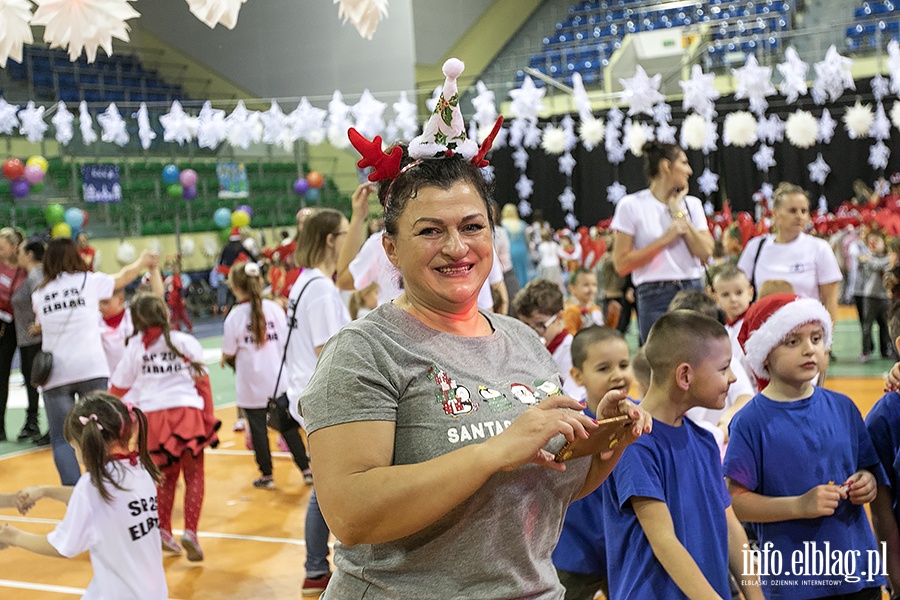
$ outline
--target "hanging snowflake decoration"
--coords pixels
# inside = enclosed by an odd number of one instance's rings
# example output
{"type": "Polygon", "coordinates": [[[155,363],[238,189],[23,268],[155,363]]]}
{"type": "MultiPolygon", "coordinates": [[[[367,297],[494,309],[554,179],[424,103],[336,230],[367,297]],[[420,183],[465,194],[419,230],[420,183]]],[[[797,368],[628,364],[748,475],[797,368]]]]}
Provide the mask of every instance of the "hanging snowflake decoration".
{"type": "Polygon", "coordinates": [[[592,107],[585,88],[581,74],[576,70],[572,75],[572,87],[573,89],[572,96],[581,121],[583,122],[593,118],[592,107]]]}
{"type": "MultiPolygon", "coordinates": [[[[344,103],[342,93],[336,89],[328,106],[327,133],[328,140],[334,148],[343,149],[349,147],[350,143],[347,133],[348,129],[353,125],[349,117],[351,109],[348,105],[344,103]]],[[[429,111],[433,111],[432,107],[429,111]]]]}
{"type": "Polygon", "coordinates": [[[495,93],[486,86],[483,81],[479,80],[476,84],[476,95],[471,101],[475,111],[473,118],[479,127],[490,126],[496,121],[498,114],[496,106],[495,93]]]}
{"type": "Polygon", "coordinates": [[[757,133],[760,140],[765,143],[770,144],[783,141],[785,129],[785,124],[778,115],[773,114],[765,118],[760,118],[757,124],[757,133]]]}
{"type": "Polygon", "coordinates": [[[714,87],[715,73],[704,74],[700,65],[695,64],[692,68],[690,80],[678,82],[684,93],[682,102],[683,110],[687,112],[692,110],[707,119],[711,119],[715,111],[714,101],[720,98],[720,92],[714,87]]]}
{"type": "Polygon", "coordinates": [[[785,52],[785,62],[777,65],[778,71],[782,74],[783,80],[778,89],[785,98],[789,104],[793,104],[799,97],[807,94],[807,76],[809,69],[809,65],[800,59],[799,55],[793,47],[789,47],[785,52]]]}
{"type": "Polygon", "coordinates": [[[112,38],[127,42],[131,41],[128,32],[130,28],[125,21],[141,16],[127,0],[33,0],[37,7],[32,19],[32,24],[45,26],[44,39],[52,48],[59,47],[66,48],[72,62],[76,61],[84,50],[88,63],[94,63],[98,47],[102,47],[108,56],[112,55],[112,38]]]}
{"type": "Polygon", "coordinates": [[[56,112],[51,119],[55,129],[55,139],[63,146],[67,146],[74,136],[73,126],[74,116],[68,110],[64,101],[59,101],[56,108],[56,112]]]}
{"type": "Polygon", "coordinates": [[[759,65],[755,55],[750,54],[743,67],[731,70],[737,81],[735,99],[749,99],[751,111],[759,116],[763,114],[768,105],[766,98],[777,93],[771,81],[772,67],[763,67],[759,65]]]}
{"type": "Polygon", "coordinates": [[[558,163],[559,171],[564,174],[568,177],[571,177],[573,171],[576,164],[576,160],[575,159],[570,152],[567,152],[558,158],[558,163]]]}
{"type": "Polygon", "coordinates": [[[226,138],[231,146],[235,147],[239,147],[245,150],[252,144],[260,142],[261,136],[261,130],[258,111],[248,111],[245,106],[242,100],[239,100],[235,108],[229,116],[225,118],[227,129],[227,134],[226,138]]]}
{"type": "Polygon", "coordinates": [[[88,110],[86,102],[82,101],[79,105],[79,125],[83,144],[86,146],[90,145],[99,138],[93,128],[93,121],[90,113],[88,110]]]}
{"type": "Polygon", "coordinates": [[[573,213],[567,213],[564,219],[569,229],[574,230],[578,228],[579,224],[578,220],[573,213]]]}
{"type": "Polygon", "coordinates": [[[526,170],[528,163],[529,159],[529,155],[526,149],[520,146],[513,152],[512,156],[514,165],[518,170],[522,171],[526,170]]]}
{"type": "Polygon", "coordinates": [[[663,144],[669,144],[673,145],[677,144],[677,129],[669,123],[662,123],[656,129],[655,135],[657,141],[663,144]]]}
{"type": "Polygon", "coordinates": [[[217,24],[221,24],[231,31],[236,26],[241,6],[248,0],[186,0],[191,13],[210,28],[215,28],[217,24]]]}
{"type": "Polygon", "coordinates": [[[858,100],[855,105],[847,109],[842,119],[849,136],[852,139],[864,138],[868,135],[874,121],[875,117],[871,107],[869,104],[864,105],[858,100]]]}
{"type": "Polygon", "coordinates": [[[885,111],[882,103],[878,102],[873,122],[869,131],[870,136],[877,140],[885,140],[890,138],[890,128],[891,124],[885,113],[885,111]]]}
{"type": "Polygon", "coordinates": [[[351,109],[351,113],[355,120],[355,128],[364,136],[371,139],[383,133],[385,124],[383,117],[387,104],[376,99],[368,89],[364,89],[359,100],[351,109]]]}
{"type": "Polygon", "coordinates": [[[763,172],[767,172],[777,164],[774,158],[774,151],[773,147],[763,144],[753,156],[753,160],[756,165],[758,171],[763,172]]]}
{"type": "Polygon", "coordinates": [[[818,92],[815,97],[818,104],[825,103],[818,101],[827,97],[834,103],[843,93],[847,89],[855,90],[855,85],[850,68],[853,60],[842,56],[837,51],[833,44],[829,48],[823,61],[817,62],[814,66],[817,76],[816,80],[813,86],[814,91],[818,92]]]}
{"type": "Polygon", "coordinates": [[[796,147],[801,148],[810,148],[816,143],[819,132],[819,123],[811,113],[807,111],[797,110],[789,116],[785,123],[785,134],[789,142],[796,147]]]}
{"type": "Polygon", "coordinates": [[[654,105],[653,112],[653,120],[657,125],[668,124],[671,120],[671,106],[664,102],[654,105]]]}
{"type": "Polygon", "coordinates": [[[272,98],[269,110],[262,112],[259,116],[260,122],[262,126],[262,135],[261,140],[264,144],[281,146],[286,150],[289,150],[296,138],[293,137],[292,130],[288,125],[288,120],[277,101],[272,98]]]}
{"type": "Polygon", "coordinates": [[[388,0],[333,0],[334,4],[339,4],[339,16],[344,24],[349,20],[363,39],[371,40],[381,19],[386,18],[388,14],[388,0]]]}
{"type": "Polygon", "coordinates": [[[127,125],[116,107],[115,103],[111,103],[104,112],[98,115],[97,120],[101,128],[101,141],[108,143],[113,143],[119,146],[125,146],[128,142],[130,138],[127,129],[127,125]]]}
{"type": "Polygon", "coordinates": [[[561,128],[548,125],[543,132],[541,146],[546,153],[553,155],[561,155],[565,150],[566,142],[565,133],[561,128]]]}
{"type": "Polygon", "coordinates": [[[895,128],[900,129],[900,101],[896,101],[892,106],[890,114],[891,121],[895,128]]]}
{"type": "Polygon", "coordinates": [[[719,189],[718,181],[719,179],[719,175],[715,174],[707,167],[698,179],[697,181],[701,192],[706,196],[710,196],[719,189]]]}
{"type": "Polygon", "coordinates": [[[149,149],[153,140],[158,136],[153,130],[150,123],[149,112],[146,103],[142,102],[137,112],[132,115],[138,121],[138,136],[140,140],[142,148],[145,150],[149,149]]]}
{"type": "Polygon", "coordinates": [[[880,140],[870,148],[869,152],[868,163],[877,171],[884,170],[887,166],[890,155],[890,150],[888,147],[883,141],[880,140]]]}
{"type": "Polygon", "coordinates": [[[218,147],[226,138],[228,129],[225,119],[225,110],[213,109],[210,101],[205,101],[198,116],[198,131],[197,138],[199,147],[203,148],[214,149],[218,147]]]}
{"type": "MultiPolygon", "coordinates": [[[[302,139],[313,145],[317,145],[323,142],[325,138],[325,120],[328,114],[326,110],[314,107],[309,102],[304,95],[293,112],[289,116],[288,121],[292,130],[292,136],[296,139],[302,139]]],[[[415,134],[404,139],[411,139],[415,134]]]]}
{"type": "Polygon", "coordinates": [[[890,90],[896,95],[900,95],[900,43],[896,40],[891,40],[888,45],[888,57],[887,64],[891,82],[890,90]]]}
{"type": "Polygon", "coordinates": [[[757,129],[757,120],[752,114],[746,111],[736,111],[728,114],[724,120],[723,129],[723,141],[726,146],[747,147],[755,144],[758,138],[757,129]]]}
{"type": "Polygon", "coordinates": [[[409,101],[405,91],[401,91],[398,101],[391,105],[395,115],[395,122],[402,139],[412,139],[417,135],[418,124],[417,109],[415,104],[409,101]]]}
{"type": "Polygon", "coordinates": [[[30,23],[32,18],[31,3],[27,0],[0,0],[0,68],[6,68],[7,62],[9,58],[19,63],[23,63],[23,44],[33,44],[33,38],[30,23]]]}
{"type": "Polygon", "coordinates": [[[542,132],[536,121],[529,121],[526,122],[525,130],[522,142],[526,148],[533,149],[537,147],[541,142],[542,136],[542,132]]]}
{"type": "Polygon", "coordinates": [[[565,115],[560,123],[565,136],[565,151],[569,152],[577,146],[578,138],[575,132],[575,122],[570,115],[565,115]]]}
{"type": "Polygon", "coordinates": [[[617,181],[606,188],[607,194],[607,199],[614,205],[618,203],[627,193],[626,187],[617,181]]]}
{"type": "Polygon", "coordinates": [[[176,100],[173,102],[169,112],[159,117],[159,121],[163,128],[164,134],[163,138],[165,142],[177,142],[180,146],[185,143],[189,143],[193,138],[198,126],[192,117],[185,113],[180,102],[176,100]]]}
{"type": "Polygon", "coordinates": [[[513,99],[509,106],[510,114],[515,118],[532,119],[536,119],[541,111],[544,110],[543,98],[546,90],[543,88],[537,88],[530,77],[526,76],[521,87],[510,91],[509,96],[513,99]]]}
{"type": "Polygon", "coordinates": [[[517,190],[518,197],[522,200],[528,199],[533,194],[533,181],[531,180],[523,173],[515,185],[515,189],[517,190]]]}
{"type": "Polygon", "coordinates": [[[889,80],[883,77],[880,73],[876,73],[876,75],[871,79],[870,83],[873,96],[876,101],[881,101],[890,94],[890,85],[889,80]]]}
{"type": "Polygon", "coordinates": [[[818,203],[817,213],[821,216],[825,216],[828,212],[828,208],[827,199],[823,193],[819,198],[818,203]]]}
{"type": "Polygon", "coordinates": [[[831,170],[830,166],[825,162],[821,153],[818,153],[816,160],[807,166],[810,178],[814,182],[823,186],[831,170]]]}
{"type": "Polygon", "coordinates": [[[19,112],[18,116],[20,121],[19,134],[26,136],[27,141],[34,143],[40,142],[49,126],[44,120],[43,116],[46,109],[42,106],[37,107],[33,101],[28,101],[25,109],[19,112]]]}
{"type": "Polygon", "coordinates": [[[14,133],[15,129],[19,127],[19,120],[17,116],[19,105],[12,105],[8,103],[0,96],[0,134],[4,134],[9,135],[14,133]]]}
{"type": "Polygon", "coordinates": [[[829,110],[825,108],[822,113],[822,115],[818,122],[818,129],[817,140],[825,144],[830,144],[836,129],[837,125],[836,121],[832,118],[829,110]]]}
{"type": "Polygon", "coordinates": [[[523,217],[529,217],[532,213],[532,207],[530,203],[526,200],[521,200],[517,206],[519,214],[523,217]]]}
{"type": "Polygon", "coordinates": [[[661,74],[656,74],[650,78],[642,67],[638,64],[634,77],[619,80],[623,88],[623,100],[629,104],[628,115],[645,114],[652,117],[654,113],[654,105],[665,101],[665,97],[659,90],[661,79],[661,74]]]}
{"type": "Polygon", "coordinates": [[[574,209],[574,205],[576,197],[570,186],[566,186],[563,192],[558,196],[558,200],[563,211],[566,212],[572,212],[574,209]]]}

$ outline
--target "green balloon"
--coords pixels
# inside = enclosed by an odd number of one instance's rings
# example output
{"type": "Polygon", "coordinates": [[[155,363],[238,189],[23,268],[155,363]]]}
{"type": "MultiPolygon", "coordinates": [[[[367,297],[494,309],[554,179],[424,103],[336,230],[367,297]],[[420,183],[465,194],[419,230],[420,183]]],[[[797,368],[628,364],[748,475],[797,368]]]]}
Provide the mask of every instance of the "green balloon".
{"type": "Polygon", "coordinates": [[[175,183],[177,184],[172,184],[168,185],[166,189],[167,193],[171,198],[175,198],[179,199],[182,198],[183,190],[182,185],[175,183]]]}
{"type": "Polygon", "coordinates": [[[219,235],[220,242],[227,243],[229,240],[231,230],[230,228],[224,228],[220,230],[219,235]]]}
{"type": "Polygon", "coordinates": [[[33,193],[39,193],[44,189],[45,183],[42,181],[36,184],[30,184],[30,192],[33,193]]]}
{"type": "Polygon", "coordinates": [[[63,222],[64,218],[65,210],[63,206],[57,203],[48,205],[45,209],[44,214],[47,224],[52,226],[57,224],[63,222]]]}

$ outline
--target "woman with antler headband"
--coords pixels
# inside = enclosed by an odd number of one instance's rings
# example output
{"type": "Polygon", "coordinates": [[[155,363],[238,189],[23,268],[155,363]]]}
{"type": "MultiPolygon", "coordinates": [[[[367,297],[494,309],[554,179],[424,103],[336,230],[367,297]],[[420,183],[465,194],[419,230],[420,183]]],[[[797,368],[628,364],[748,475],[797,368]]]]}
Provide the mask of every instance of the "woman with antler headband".
{"type": "MultiPolygon", "coordinates": [[[[364,156],[358,165],[376,167],[370,178],[386,184],[384,249],[403,277],[404,291],[394,302],[380,305],[363,319],[347,325],[325,345],[312,378],[299,400],[307,428],[319,506],[340,543],[335,550],[336,570],[322,598],[562,598],[564,593],[550,561],[568,503],[596,488],[614,466],[626,443],[621,443],[605,461],[598,455],[558,464],[543,447],[555,436],[586,437],[597,425],[580,412],[584,406],[559,394],[560,380],[555,364],[533,331],[517,320],[477,310],[477,295],[492,265],[491,191],[479,170],[493,135],[480,147],[466,139],[454,83],[463,63],[452,59],[443,66],[447,79],[441,101],[423,135],[409,143],[408,155],[400,146],[383,155],[379,137],[372,144],[352,129],[349,138],[364,156]]],[[[598,412],[605,417],[625,413],[636,420],[626,442],[650,428],[650,417],[623,399],[625,394],[610,393],[598,412]]]]}

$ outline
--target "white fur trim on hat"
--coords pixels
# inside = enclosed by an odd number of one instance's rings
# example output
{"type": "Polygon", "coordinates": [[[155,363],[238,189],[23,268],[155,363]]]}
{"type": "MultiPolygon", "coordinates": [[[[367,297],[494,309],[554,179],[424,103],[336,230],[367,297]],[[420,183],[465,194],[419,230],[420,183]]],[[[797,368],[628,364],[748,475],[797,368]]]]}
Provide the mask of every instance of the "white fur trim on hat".
{"type": "Polygon", "coordinates": [[[750,334],[744,345],[744,351],[752,370],[757,377],[769,379],[769,374],[764,365],[770,353],[796,328],[809,322],[818,322],[822,325],[824,333],[824,345],[826,351],[830,349],[832,340],[832,323],[830,315],[824,306],[819,301],[808,298],[799,298],[784,305],[773,313],[754,331],[750,334]]]}

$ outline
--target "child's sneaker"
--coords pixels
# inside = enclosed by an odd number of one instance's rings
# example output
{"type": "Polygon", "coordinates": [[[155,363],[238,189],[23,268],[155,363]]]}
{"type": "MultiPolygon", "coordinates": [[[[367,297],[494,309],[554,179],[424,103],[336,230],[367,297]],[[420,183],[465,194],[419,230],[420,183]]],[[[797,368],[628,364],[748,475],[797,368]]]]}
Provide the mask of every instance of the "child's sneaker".
{"type": "Polygon", "coordinates": [[[271,490],[275,489],[275,484],[273,478],[270,476],[263,476],[253,481],[253,487],[271,490]]]}
{"type": "Polygon", "coordinates": [[[233,431],[236,432],[244,431],[246,427],[246,422],[244,418],[238,418],[233,426],[233,431]]]}
{"type": "Polygon", "coordinates": [[[304,469],[302,471],[304,482],[307,485],[312,485],[313,483],[313,476],[311,470],[312,469],[304,469]]]}
{"type": "Polygon", "coordinates": [[[302,588],[302,596],[315,596],[324,592],[331,578],[331,573],[313,578],[305,578],[302,588]]]}
{"type": "Polygon", "coordinates": [[[161,529],[160,531],[161,543],[163,551],[178,554],[182,553],[182,548],[175,539],[171,532],[161,529]]]}
{"type": "Polygon", "coordinates": [[[861,363],[868,363],[871,359],[871,357],[869,353],[862,353],[859,359],[861,363]]]}
{"type": "Polygon", "coordinates": [[[204,560],[204,556],[195,532],[186,530],[181,538],[181,543],[186,551],[188,561],[197,562],[204,560]]]}

